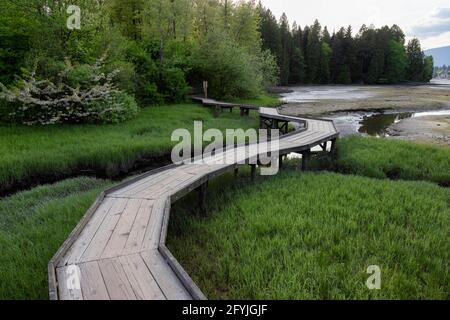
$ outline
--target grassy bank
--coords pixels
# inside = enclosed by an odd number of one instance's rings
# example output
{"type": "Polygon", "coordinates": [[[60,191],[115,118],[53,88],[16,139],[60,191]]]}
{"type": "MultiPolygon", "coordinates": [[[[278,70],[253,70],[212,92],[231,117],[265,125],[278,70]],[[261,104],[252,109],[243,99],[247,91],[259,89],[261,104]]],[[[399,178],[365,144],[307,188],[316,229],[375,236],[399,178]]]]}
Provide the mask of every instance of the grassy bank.
{"type": "Polygon", "coordinates": [[[244,104],[248,104],[265,107],[277,107],[279,106],[281,102],[279,98],[275,95],[269,94],[262,94],[257,97],[258,98],[250,99],[237,99],[233,101],[236,102],[244,104]]]}
{"type": "Polygon", "coordinates": [[[74,125],[43,127],[16,127],[0,126],[0,193],[13,189],[55,180],[74,175],[92,173],[105,177],[113,177],[122,172],[126,172],[142,161],[152,162],[153,157],[169,152],[174,144],[170,141],[173,130],[180,128],[192,129],[194,120],[203,121],[205,129],[210,128],[217,128],[223,130],[229,128],[245,128],[257,126],[256,113],[252,113],[251,118],[240,117],[237,111],[232,114],[226,112],[215,118],[210,110],[199,105],[187,104],[181,105],[154,107],[143,109],[136,119],[117,125],[74,125]]]}
{"type": "Polygon", "coordinates": [[[246,178],[239,184],[228,182],[211,186],[208,203],[210,214],[205,219],[190,214],[193,198],[182,201],[173,208],[169,240],[169,245],[175,255],[210,299],[412,299],[424,298],[449,299],[448,286],[449,280],[448,261],[450,252],[448,230],[450,214],[450,194],[447,189],[426,182],[398,182],[327,173],[317,174],[303,174],[293,171],[285,171],[277,176],[266,179],[261,178],[254,184],[249,184],[246,178]],[[368,277],[366,270],[369,265],[379,265],[382,272],[382,289],[373,291],[367,289],[365,284],[368,277]]]}
{"type": "Polygon", "coordinates": [[[0,199],[0,300],[7,299],[48,299],[48,293],[47,264],[93,202],[100,192],[108,186],[108,182],[87,178],[78,178],[64,181],[50,186],[42,186],[29,191],[19,193],[11,197],[0,199]]]}
{"type": "Polygon", "coordinates": [[[392,140],[362,137],[348,137],[339,140],[337,146],[337,158],[333,161],[322,162],[316,163],[316,167],[324,166],[331,170],[346,174],[352,174],[384,179],[421,180],[434,182],[444,186],[450,186],[450,148],[392,140]]]}

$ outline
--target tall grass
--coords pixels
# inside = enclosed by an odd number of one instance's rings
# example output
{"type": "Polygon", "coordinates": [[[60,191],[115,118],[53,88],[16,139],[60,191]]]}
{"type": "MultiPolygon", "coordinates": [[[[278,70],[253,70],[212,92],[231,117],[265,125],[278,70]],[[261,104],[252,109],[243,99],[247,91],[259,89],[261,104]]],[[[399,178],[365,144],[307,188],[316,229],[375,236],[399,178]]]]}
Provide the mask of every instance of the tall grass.
{"type": "Polygon", "coordinates": [[[172,131],[178,128],[184,128],[192,130],[194,120],[203,121],[205,129],[210,128],[217,128],[223,130],[229,128],[242,128],[257,127],[256,113],[252,113],[250,118],[240,117],[238,112],[232,113],[224,113],[215,118],[210,110],[198,105],[187,104],[183,105],[153,107],[142,110],[136,119],[117,125],[74,125],[42,127],[16,127],[0,126],[0,192],[18,185],[26,185],[34,182],[51,181],[79,174],[88,171],[93,171],[107,177],[113,177],[121,172],[126,172],[142,159],[169,152],[174,144],[171,140],[172,131]]]}
{"type": "Polygon", "coordinates": [[[450,248],[449,228],[450,222],[450,192],[446,189],[426,182],[399,182],[328,173],[304,174],[288,171],[267,179],[260,179],[252,185],[246,178],[239,184],[232,183],[212,185],[209,194],[207,218],[192,215],[192,198],[188,198],[176,205],[172,211],[169,238],[169,246],[181,263],[210,299],[448,299],[450,278],[448,265],[450,248]],[[382,290],[367,290],[366,281],[369,276],[366,272],[369,265],[377,265],[382,269],[382,290]]]}
{"type": "MultiPolygon", "coordinates": [[[[335,160],[325,165],[328,169],[346,174],[352,174],[384,179],[421,180],[434,182],[444,186],[450,186],[450,148],[392,140],[363,137],[356,137],[339,138],[337,146],[337,156],[335,160]]],[[[316,165],[323,167],[324,163],[320,162],[316,165]]]]}
{"type": "Polygon", "coordinates": [[[48,289],[47,266],[49,261],[59,248],[101,191],[110,184],[104,181],[90,178],[78,178],[60,182],[50,186],[42,186],[29,191],[19,193],[11,197],[0,199],[0,300],[7,299],[48,299],[48,289]]]}

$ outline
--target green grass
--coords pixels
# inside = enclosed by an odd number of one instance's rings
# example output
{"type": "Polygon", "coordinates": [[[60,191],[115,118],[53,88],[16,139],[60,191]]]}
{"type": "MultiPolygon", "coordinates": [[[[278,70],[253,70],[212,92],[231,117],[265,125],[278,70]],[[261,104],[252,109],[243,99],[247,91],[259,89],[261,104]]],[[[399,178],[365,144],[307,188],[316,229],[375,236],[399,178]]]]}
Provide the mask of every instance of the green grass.
{"type": "Polygon", "coordinates": [[[204,122],[204,128],[216,128],[220,129],[257,127],[257,119],[254,112],[250,118],[240,117],[238,111],[231,114],[226,112],[215,118],[210,110],[198,105],[187,104],[181,105],[154,107],[143,109],[136,119],[117,125],[72,125],[45,127],[16,127],[0,126],[0,192],[13,188],[17,186],[22,187],[36,180],[52,181],[82,173],[87,170],[101,173],[106,177],[113,177],[122,172],[126,172],[141,160],[152,156],[169,152],[174,144],[170,141],[173,130],[179,128],[192,129],[194,120],[200,120],[204,122]]]}
{"type": "MultiPolygon", "coordinates": [[[[353,174],[383,179],[422,180],[434,182],[444,186],[450,186],[450,148],[392,140],[362,137],[349,137],[338,140],[337,151],[337,159],[327,165],[330,170],[348,174],[353,174]]],[[[325,165],[319,162],[320,166],[325,165]]]]}
{"type": "Polygon", "coordinates": [[[89,178],[78,178],[60,182],[50,186],[41,186],[30,191],[22,192],[8,198],[0,199],[0,300],[7,299],[48,299],[48,289],[47,266],[49,261],[59,248],[101,191],[110,184],[106,181],[89,178]]]}
{"type": "Polygon", "coordinates": [[[257,97],[258,98],[250,99],[237,99],[232,102],[238,102],[238,103],[255,105],[265,107],[275,107],[279,106],[281,102],[279,98],[275,95],[267,94],[262,94],[257,97]]]}
{"type": "Polygon", "coordinates": [[[293,171],[284,171],[276,177],[260,178],[253,184],[246,178],[235,184],[229,176],[211,186],[208,203],[208,217],[201,218],[192,214],[193,196],[178,203],[172,211],[169,238],[169,247],[195,281],[210,299],[446,299],[450,298],[449,257],[450,191],[431,183],[382,180],[329,173],[301,173],[293,171]],[[381,290],[368,290],[365,284],[369,276],[366,272],[368,265],[380,265],[382,276],[381,290]]]}

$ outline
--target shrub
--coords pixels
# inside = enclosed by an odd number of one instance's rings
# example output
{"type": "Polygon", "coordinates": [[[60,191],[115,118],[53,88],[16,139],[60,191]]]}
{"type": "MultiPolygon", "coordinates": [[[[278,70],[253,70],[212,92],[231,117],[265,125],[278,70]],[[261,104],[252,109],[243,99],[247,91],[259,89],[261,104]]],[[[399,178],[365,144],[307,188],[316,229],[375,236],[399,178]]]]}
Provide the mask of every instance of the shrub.
{"type": "Polygon", "coordinates": [[[92,115],[89,120],[96,123],[119,123],[134,117],[138,111],[138,107],[134,98],[125,93],[120,92],[109,95],[107,98],[95,101],[88,105],[88,110],[91,110],[92,115]]]}
{"type": "Polygon", "coordinates": [[[28,125],[47,125],[61,123],[116,123],[130,118],[136,115],[138,109],[133,97],[129,96],[114,87],[113,80],[119,71],[115,70],[107,74],[100,72],[106,54],[93,65],[82,65],[75,68],[68,66],[66,71],[60,75],[60,79],[56,83],[49,80],[37,80],[33,72],[28,78],[20,81],[18,87],[9,89],[0,83],[0,117],[3,121],[28,125]]]}

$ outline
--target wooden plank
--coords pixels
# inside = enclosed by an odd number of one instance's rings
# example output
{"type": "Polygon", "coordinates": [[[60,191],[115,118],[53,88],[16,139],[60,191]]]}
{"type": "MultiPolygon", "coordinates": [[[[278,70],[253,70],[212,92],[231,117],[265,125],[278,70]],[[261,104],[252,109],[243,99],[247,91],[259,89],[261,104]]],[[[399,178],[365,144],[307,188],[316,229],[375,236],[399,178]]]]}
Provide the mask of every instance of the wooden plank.
{"type": "Polygon", "coordinates": [[[108,292],[111,300],[136,300],[137,298],[125,273],[123,267],[118,258],[109,259],[101,260],[98,263],[108,292]]]}
{"type": "Polygon", "coordinates": [[[79,265],[80,270],[81,274],[81,284],[83,296],[83,299],[88,300],[110,300],[110,298],[101,272],[97,261],[93,261],[91,262],[83,263],[79,265]]]}
{"type": "Polygon", "coordinates": [[[124,248],[121,254],[129,254],[136,253],[142,250],[145,234],[150,222],[150,219],[154,202],[153,200],[143,200],[138,212],[134,223],[132,227],[128,238],[124,248]]]}
{"type": "Polygon", "coordinates": [[[131,197],[136,194],[145,189],[159,183],[165,179],[169,176],[173,175],[178,170],[178,166],[177,168],[170,170],[165,171],[155,175],[150,176],[127,187],[122,190],[119,190],[111,194],[110,196],[117,197],[131,197]]]}
{"type": "Polygon", "coordinates": [[[81,288],[81,276],[79,268],[75,265],[61,267],[56,269],[56,271],[58,286],[59,291],[58,294],[60,300],[83,300],[83,296],[81,288]]]}
{"type": "Polygon", "coordinates": [[[167,198],[162,198],[155,201],[153,206],[151,215],[144,238],[142,248],[144,250],[157,249],[159,244],[159,240],[163,221],[164,210],[168,200],[167,198]]]}
{"type": "Polygon", "coordinates": [[[158,285],[143,259],[139,254],[134,254],[120,257],[120,261],[129,281],[132,288],[138,300],[167,300],[161,289],[158,285]]]}
{"type": "Polygon", "coordinates": [[[114,199],[115,203],[102,223],[92,240],[90,244],[80,259],[82,262],[86,262],[99,259],[114,230],[116,225],[120,218],[121,214],[125,209],[129,199],[121,198],[110,198],[114,199]]]}
{"type": "Polygon", "coordinates": [[[150,251],[147,251],[140,253],[145,262],[158,284],[164,294],[168,300],[191,300],[192,298],[182,283],[158,251],[154,250],[150,251]]]}
{"type": "Polygon", "coordinates": [[[65,256],[61,260],[59,266],[65,265],[76,264],[80,261],[82,256],[87,248],[90,244],[94,236],[116,200],[109,198],[105,198],[91,218],[79,236],[65,256]]]}
{"type": "Polygon", "coordinates": [[[139,199],[129,199],[127,205],[125,209],[120,215],[120,217],[102,253],[101,258],[110,258],[119,256],[122,252],[128,239],[133,225],[143,200],[139,199]]]}

